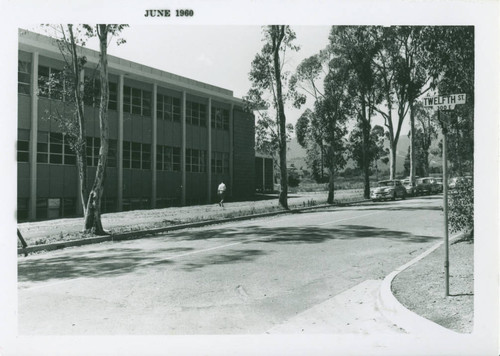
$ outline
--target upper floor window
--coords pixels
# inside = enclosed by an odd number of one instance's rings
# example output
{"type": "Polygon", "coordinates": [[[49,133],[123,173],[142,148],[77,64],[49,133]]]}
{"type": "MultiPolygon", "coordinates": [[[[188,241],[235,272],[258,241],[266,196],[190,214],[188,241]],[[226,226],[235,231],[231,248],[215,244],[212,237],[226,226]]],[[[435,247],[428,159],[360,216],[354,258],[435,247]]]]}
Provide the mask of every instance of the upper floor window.
{"type": "Polygon", "coordinates": [[[226,109],[224,109],[213,107],[211,109],[211,127],[225,130],[229,130],[229,111],[226,109]]]}
{"type": "Polygon", "coordinates": [[[84,84],[84,104],[88,106],[99,107],[100,101],[100,79],[96,78],[85,77],[84,84]]]}
{"type": "Polygon", "coordinates": [[[137,115],[146,116],[151,116],[151,92],[140,89],[124,86],[124,91],[123,98],[124,102],[123,105],[123,109],[124,113],[129,113],[137,115]]]}
{"type": "Polygon", "coordinates": [[[117,83],[109,82],[109,96],[108,109],[111,110],[117,110],[117,106],[118,98],[117,100],[118,95],[117,90],[117,83]]]}
{"type": "Polygon", "coordinates": [[[31,63],[24,61],[20,61],[19,59],[18,64],[18,93],[23,94],[30,94],[31,84],[31,63]]]}
{"type": "Polygon", "coordinates": [[[193,125],[198,126],[206,126],[206,105],[193,102],[189,101],[186,101],[186,122],[193,125]]]}
{"type": "Polygon", "coordinates": [[[64,86],[64,79],[62,75],[62,71],[57,69],[40,65],[38,69],[38,93],[40,96],[58,100],[63,100],[64,86]]]}
{"type": "Polygon", "coordinates": [[[68,136],[64,134],[51,132],[38,132],[37,153],[37,162],[40,163],[63,164],[68,165],[74,165],[76,162],[76,157],[75,153],[71,147],[68,136]]]}
{"type": "Polygon", "coordinates": [[[180,104],[180,99],[178,98],[168,96],[160,94],[157,94],[157,118],[160,119],[179,122],[181,114],[180,116],[181,111],[180,104]]]}

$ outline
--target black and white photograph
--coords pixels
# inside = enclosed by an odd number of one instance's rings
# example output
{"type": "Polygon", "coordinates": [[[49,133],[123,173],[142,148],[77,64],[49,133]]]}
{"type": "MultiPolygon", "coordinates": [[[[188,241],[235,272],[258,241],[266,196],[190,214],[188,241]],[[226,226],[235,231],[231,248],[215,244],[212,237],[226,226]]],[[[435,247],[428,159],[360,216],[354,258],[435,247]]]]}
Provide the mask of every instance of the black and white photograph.
{"type": "Polygon", "coordinates": [[[333,2],[170,2],[80,3],[78,8],[59,1],[56,11],[31,2],[4,3],[5,63],[3,100],[4,122],[1,134],[3,176],[2,224],[6,231],[2,252],[0,355],[499,355],[498,228],[499,6],[496,2],[438,1],[333,2]],[[24,12],[30,7],[25,19],[7,15],[24,12]]]}

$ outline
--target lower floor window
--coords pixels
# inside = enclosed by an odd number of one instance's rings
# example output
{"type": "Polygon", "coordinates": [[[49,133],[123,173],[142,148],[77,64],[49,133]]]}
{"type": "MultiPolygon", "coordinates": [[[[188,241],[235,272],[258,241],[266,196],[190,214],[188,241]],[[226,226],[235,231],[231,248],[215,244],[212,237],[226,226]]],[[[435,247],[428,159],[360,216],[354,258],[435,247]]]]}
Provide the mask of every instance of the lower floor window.
{"type": "Polygon", "coordinates": [[[29,213],[29,198],[18,198],[17,201],[17,217],[18,221],[22,221],[28,219],[29,213]]]}
{"type": "Polygon", "coordinates": [[[229,172],[229,153],[225,152],[214,152],[216,151],[212,152],[211,165],[211,169],[212,173],[223,173],[228,174],[229,172]]]}
{"type": "Polygon", "coordinates": [[[194,149],[186,149],[186,172],[206,172],[206,151],[194,149]]]}

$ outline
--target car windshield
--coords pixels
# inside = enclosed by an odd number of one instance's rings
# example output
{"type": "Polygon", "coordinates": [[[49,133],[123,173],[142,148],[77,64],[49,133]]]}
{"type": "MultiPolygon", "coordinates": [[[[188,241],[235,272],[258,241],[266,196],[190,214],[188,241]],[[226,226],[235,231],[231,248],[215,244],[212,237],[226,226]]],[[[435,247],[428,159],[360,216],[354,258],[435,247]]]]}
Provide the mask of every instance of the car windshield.
{"type": "Polygon", "coordinates": [[[394,181],[382,181],[377,183],[379,187],[394,186],[394,181]]]}

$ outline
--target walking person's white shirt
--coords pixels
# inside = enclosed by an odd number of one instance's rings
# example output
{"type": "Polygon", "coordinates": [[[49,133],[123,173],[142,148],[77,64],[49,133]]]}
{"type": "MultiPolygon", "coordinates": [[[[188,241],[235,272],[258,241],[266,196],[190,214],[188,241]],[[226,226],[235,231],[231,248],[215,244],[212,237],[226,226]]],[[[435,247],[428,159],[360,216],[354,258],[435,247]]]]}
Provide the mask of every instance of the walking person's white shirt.
{"type": "Polygon", "coordinates": [[[221,182],[218,187],[217,192],[218,196],[220,200],[219,202],[219,206],[223,207],[225,205],[223,205],[225,194],[226,189],[226,185],[222,182],[221,182]]]}

